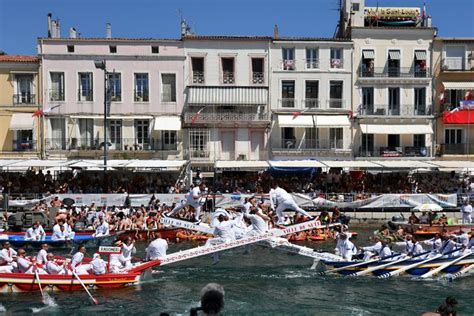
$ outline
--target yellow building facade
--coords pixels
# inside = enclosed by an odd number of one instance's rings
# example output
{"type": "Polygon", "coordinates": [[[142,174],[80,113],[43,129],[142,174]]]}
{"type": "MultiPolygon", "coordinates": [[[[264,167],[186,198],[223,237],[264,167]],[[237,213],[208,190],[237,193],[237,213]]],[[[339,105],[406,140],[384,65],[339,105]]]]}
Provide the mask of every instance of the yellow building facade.
{"type": "Polygon", "coordinates": [[[41,115],[36,115],[41,108],[41,84],[39,78],[39,71],[40,63],[38,57],[34,56],[12,55],[0,55],[0,158],[41,158],[42,130],[42,119],[41,115]]]}

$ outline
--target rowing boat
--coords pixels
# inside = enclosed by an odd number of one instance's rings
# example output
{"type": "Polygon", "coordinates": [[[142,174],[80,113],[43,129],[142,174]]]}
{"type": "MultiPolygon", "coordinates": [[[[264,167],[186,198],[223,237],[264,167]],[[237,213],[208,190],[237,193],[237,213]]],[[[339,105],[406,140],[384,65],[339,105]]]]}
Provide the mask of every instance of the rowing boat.
{"type": "Polygon", "coordinates": [[[13,246],[18,247],[31,246],[37,248],[45,243],[51,246],[56,248],[69,247],[73,245],[83,244],[89,247],[97,247],[101,245],[109,245],[122,233],[118,232],[112,233],[105,236],[95,237],[93,232],[76,232],[73,239],[67,240],[52,240],[52,232],[47,232],[44,238],[40,240],[25,240],[25,232],[0,232],[0,242],[9,241],[13,246]]]}
{"type": "MultiPolygon", "coordinates": [[[[420,276],[449,262],[453,262],[462,255],[456,255],[458,256],[445,257],[441,257],[431,261],[418,265],[417,264],[427,259],[425,258],[419,258],[406,260],[386,267],[381,267],[396,259],[373,261],[368,261],[367,264],[361,264],[364,262],[359,260],[347,261],[336,261],[320,260],[320,262],[316,269],[323,272],[329,268],[332,269],[338,269],[337,273],[344,275],[352,275],[359,272],[379,266],[382,268],[376,269],[367,275],[378,276],[382,276],[399,269],[413,265],[414,267],[403,272],[412,276],[420,276]],[[348,269],[344,269],[347,265],[348,269]]],[[[461,270],[465,267],[474,264],[474,254],[470,254],[470,255],[440,271],[439,274],[453,274],[461,270]]]]}

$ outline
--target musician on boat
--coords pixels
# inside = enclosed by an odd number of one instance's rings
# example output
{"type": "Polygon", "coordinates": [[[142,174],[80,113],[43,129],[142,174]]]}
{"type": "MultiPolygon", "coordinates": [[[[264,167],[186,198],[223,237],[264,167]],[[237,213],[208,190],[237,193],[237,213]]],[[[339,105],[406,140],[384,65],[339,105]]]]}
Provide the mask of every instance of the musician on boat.
{"type": "Polygon", "coordinates": [[[45,232],[40,222],[41,221],[37,221],[31,226],[33,227],[28,228],[26,232],[25,233],[25,238],[24,236],[25,241],[38,240],[44,240],[45,236],[45,232]]]}
{"type": "Polygon", "coordinates": [[[270,202],[272,207],[275,211],[277,215],[278,219],[277,224],[281,226],[284,222],[284,210],[292,210],[297,212],[312,220],[313,218],[311,215],[297,205],[293,198],[285,189],[281,188],[278,184],[274,183],[269,193],[270,195],[270,202]]]}
{"type": "Polygon", "coordinates": [[[11,272],[15,269],[17,268],[17,262],[15,262],[16,256],[17,256],[17,252],[13,249],[12,249],[10,244],[7,240],[3,245],[3,249],[0,252],[0,264],[2,272],[11,272]]]}

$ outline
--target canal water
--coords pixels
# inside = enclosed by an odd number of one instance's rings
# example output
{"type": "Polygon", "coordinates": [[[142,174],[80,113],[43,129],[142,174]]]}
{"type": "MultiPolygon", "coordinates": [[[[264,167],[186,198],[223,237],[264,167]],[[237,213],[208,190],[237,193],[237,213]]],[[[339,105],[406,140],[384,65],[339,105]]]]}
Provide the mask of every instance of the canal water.
{"type": "MultiPolygon", "coordinates": [[[[91,305],[85,292],[61,293],[51,293],[54,303],[47,306],[43,305],[40,293],[29,293],[12,295],[0,294],[0,314],[9,314],[14,315],[35,313],[39,315],[94,315],[100,313],[119,315],[158,315],[162,312],[167,312],[173,315],[189,315],[189,310],[199,304],[199,294],[202,287],[210,282],[217,282],[225,288],[225,309],[223,315],[418,315],[425,311],[435,310],[447,296],[455,296],[458,301],[458,315],[474,315],[474,277],[461,278],[453,282],[441,281],[419,281],[404,277],[389,279],[361,278],[357,279],[340,277],[319,276],[315,271],[309,269],[312,263],[311,259],[281,252],[273,249],[253,245],[249,254],[244,254],[243,247],[224,252],[218,265],[212,265],[210,255],[159,268],[153,278],[137,287],[110,291],[93,291],[93,295],[99,300],[100,305],[91,305]]],[[[366,245],[368,236],[374,229],[357,229],[359,236],[355,243],[359,245],[366,245]]],[[[169,253],[198,245],[190,242],[170,245],[169,253]]],[[[334,241],[305,244],[318,249],[333,249],[334,241]]],[[[138,256],[143,255],[145,244],[140,243],[138,247],[138,256]]]]}

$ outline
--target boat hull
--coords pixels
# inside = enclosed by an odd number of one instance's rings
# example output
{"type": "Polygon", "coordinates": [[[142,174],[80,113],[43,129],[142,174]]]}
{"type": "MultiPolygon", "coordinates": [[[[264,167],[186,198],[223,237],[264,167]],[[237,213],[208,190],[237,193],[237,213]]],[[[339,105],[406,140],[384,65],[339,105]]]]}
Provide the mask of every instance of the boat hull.
{"type": "Polygon", "coordinates": [[[44,240],[24,240],[24,232],[2,232],[0,235],[0,242],[8,241],[15,247],[21,247],[30,246],[35,248],[39,248],[43,244],[45,243],[55,248],[59,248],[70,247],[74,245],[83,244],[87,247],[97,247],[103,245],[110,245],[119,235],[119,233],[113,233],[109,235],[100,237],[94,237],[92,232],[76,232],[74,239],[66,241],[62,240],[51,240],[51,233],[47,232],[44,240]]]}
{"type": "Polygon", "coordinates": [[[418,236],[423,237],[423,236],[428,237],[434,236],[436,233],[441,234],[445,230],[450,234],[456,233],[462,230],[466,232],[469,231],[474,230],[474,224],[466,224],[444,225],[439,225],[419,224],[415,224],[401,223],[393,222],[393,224],[401,226],[404,230],[411,232],[411,234],[418,236]]]}

